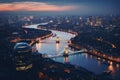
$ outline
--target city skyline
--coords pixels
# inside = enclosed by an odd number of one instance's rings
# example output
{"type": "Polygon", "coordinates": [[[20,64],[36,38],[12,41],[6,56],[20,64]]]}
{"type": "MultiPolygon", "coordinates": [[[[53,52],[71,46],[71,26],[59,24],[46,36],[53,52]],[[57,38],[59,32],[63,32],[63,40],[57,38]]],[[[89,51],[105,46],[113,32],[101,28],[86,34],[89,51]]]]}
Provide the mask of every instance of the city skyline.
{"type": "Polygon", "coordinates": [[[17,0],[1,0],[0,3],[0,12],[26,12],[24,13],[32,12],[39,13],[37,12],[44,14],[53,14],[51,15],[58,14],[63,14],[61,15],[68,14],[68,15],[71,14],[79,15],[84,14],[119,14],[120,10],[120,4],[119,6],[120,1],[118,0],[72,0],[68,1],[60,0],[49,0],[51,1],[47,0],[19,0],[21,1],[17,0]]]}
{"type": "Polygon", "coordinates": [[[69,1],[69,3],[56,0],[56,1],[51,0],[51,2],[46,0],[39,2],[35,0],[30,1],[26,0],[27,1],[9,0],[9,2],[5,1],[0,1],[0,59],[0,79],[9,80],[51,80],[49,79],[56,80],[96,80],[120,80],[120,22],[120,15],[116,12],[119,11],[119,4],[111,0],[108,5],[107,1],[109,0],[105,0],[106,3],[100,1],[98,2],[94,0],[87,0],[83,1],[83,0],[73,2],[73,0],[69,1]],[[112,11],[108,11],[107,9],[108,8],[112,11]],[[115,14],[112,14],[113,10],[115,14]],[[101,15],[95,15],[99,13],[101,15]]]}

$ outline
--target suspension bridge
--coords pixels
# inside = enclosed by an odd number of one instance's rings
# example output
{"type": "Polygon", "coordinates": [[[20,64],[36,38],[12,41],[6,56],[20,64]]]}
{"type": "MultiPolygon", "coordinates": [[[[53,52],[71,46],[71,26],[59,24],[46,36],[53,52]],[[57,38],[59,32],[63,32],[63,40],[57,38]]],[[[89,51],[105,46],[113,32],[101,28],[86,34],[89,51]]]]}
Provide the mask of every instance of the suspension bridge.
{"type": "Polygon", "coordinates": [[[46,58],[54,58],[67,56],[78,54],[84,53],[88,53],[87,49],[82,49],[78,51],[73,51],[66,49],[65,49],[60,52],[56,54],[43,54],[43,57],[46,58]]]}

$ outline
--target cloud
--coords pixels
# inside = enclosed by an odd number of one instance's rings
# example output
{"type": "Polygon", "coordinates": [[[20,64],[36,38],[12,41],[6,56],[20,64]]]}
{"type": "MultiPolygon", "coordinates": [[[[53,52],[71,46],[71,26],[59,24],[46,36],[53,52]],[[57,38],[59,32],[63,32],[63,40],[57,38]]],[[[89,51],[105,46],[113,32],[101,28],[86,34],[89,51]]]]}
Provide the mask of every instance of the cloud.
{"type": "Polygon", "coordinates": [[[52,4],[41,2],[14,2],[12,3],[0,3],[0,11],[70,11],[76,9],[77,9],[78,6],[74,5],[58,5],[52,4]]]}

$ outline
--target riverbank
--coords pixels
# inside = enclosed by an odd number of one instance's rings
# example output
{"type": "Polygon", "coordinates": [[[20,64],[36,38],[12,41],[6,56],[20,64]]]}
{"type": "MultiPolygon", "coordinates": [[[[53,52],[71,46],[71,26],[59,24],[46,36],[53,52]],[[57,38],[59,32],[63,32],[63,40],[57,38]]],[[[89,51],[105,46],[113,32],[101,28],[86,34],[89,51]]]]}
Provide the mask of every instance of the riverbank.
{"type": "Polygon", "coordinates": [[[53,30],[65,32],[72,34],[75,36],[79,35],[78,34],[78,33],[72,30],[68,30],[60,29],[50,28],[46,28],[44,25],[43,27],[40,25],[38,25],[37,27],[38,29],[42,29],[45,30],[43,29],[48,30],[53,30]]]}
{"type": "Polygon", "coordinates": [[[31,43],[28,43],[32,46],[35,44],[41,42],[39,41],[50,37],[54,35],[53,34],[51,31],[51,33],[40,37],[35,39],[31,39],[31,43]]]}
{"type": "MultiPolygon", "coordinates": [[[[118,57],[113,57],[113,56],[102,53],[99,52],[95,50],[86,48],[88,50],[88,54],[90,54],[103,59],[114,62],[118,64],[120,64],[120,58],[118,57]]],[[[69,46],[78,50],[85,48],[83,47],[82,47],[79,45],[72,43],[73,44],[69,44],[69,46]]],[[[110,65],[110,62],[109,63],[110,65]]]]}

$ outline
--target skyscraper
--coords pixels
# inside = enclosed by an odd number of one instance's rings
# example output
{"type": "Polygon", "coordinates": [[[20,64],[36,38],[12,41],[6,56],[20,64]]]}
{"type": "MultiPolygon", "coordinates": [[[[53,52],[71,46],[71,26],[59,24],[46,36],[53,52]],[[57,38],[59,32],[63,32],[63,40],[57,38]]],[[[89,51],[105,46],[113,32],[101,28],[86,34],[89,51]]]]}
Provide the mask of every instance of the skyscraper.
{"type": "Polygon", "coordinates": [[[14,53],[15,57],[14,55],[14,60],[16,68],[17,71],[26,70],[33,68],[32,67],[32,58],[31,54],[32,50],[29,44],[21,42],[19,43],[17,43],[14,48],[14,53]]]}

